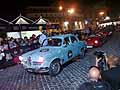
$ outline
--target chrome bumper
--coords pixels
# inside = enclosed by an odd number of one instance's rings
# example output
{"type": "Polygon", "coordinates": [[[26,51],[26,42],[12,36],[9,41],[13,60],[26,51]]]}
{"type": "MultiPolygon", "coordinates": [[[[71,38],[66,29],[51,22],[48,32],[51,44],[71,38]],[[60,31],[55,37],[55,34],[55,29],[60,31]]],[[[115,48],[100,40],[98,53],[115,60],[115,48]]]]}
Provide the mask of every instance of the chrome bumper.
{"type": "Polygon", "coordinates": [[[41,68],[37,69],[33,68],[26,68],[24,69],[30,72],[43,73],[48,72],[49,71],[48,67],[44,67],[46,68],[41,68]]]}

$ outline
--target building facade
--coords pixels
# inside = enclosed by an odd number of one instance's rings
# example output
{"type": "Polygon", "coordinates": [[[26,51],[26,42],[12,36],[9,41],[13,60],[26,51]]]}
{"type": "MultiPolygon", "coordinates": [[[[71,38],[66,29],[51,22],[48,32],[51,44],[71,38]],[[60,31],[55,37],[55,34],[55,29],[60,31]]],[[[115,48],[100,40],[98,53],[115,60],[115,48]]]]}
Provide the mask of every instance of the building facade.
{"type": "Polygon", "coordinates": [[[24,14],[25,12],[25,16],[31,19],[36,20],[41,16],[42,16],[42,18],[47,20],[48,21],[50,22],[48,23],[53,23],[58,24],[60,25],[60,29],[64,31],[69,30],[79,30],[84,28],[84,24],[83,15],[80,13],[76,12],[72,14],[70,14],[66,11],[60,11],[59,12],[58,7],[35,7],[31,6],[26,8],[24,14]]]}

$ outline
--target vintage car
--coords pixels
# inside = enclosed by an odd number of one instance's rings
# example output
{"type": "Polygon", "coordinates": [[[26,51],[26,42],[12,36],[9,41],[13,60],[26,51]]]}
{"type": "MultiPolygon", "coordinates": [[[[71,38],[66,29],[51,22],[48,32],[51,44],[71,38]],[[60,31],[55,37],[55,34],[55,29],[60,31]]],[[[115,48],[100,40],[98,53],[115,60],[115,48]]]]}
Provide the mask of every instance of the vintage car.
{"type": "Polygon", "coordinates": [[[105,36],[101,34],[95,34],[91,35],[86,39],[87,47],[88,48],[98,47],[102,45],[106,40],[105,36]]]}
{"type": "Polygon", "coordinates": [[[31,51],[28,52],[20,56],[19,57],[19,58],[21,62],[21,63],[26,70],[30,72],[35,72],[40,73],[47,72],[51,75],[56,75],[60,72],[61,68],[62,65],[67,62],[74,58],[74,57],[79,56],[83,57],[85,56],[85,52],[87,47],[84,41],[79,41],[79,40],[75,35],[69,34],[65,34],[67,35],[63,35],[48,37],[48,39],[45,39],[48,41],[48,45],[46,46],[41,47],[38,49],[31,51]]]}
{"type": "Polygon", "coordinates": [[[107,37],[112,35],[112,31],[102,31],[98,33],[105,35],[103,36],[107,37]]]}

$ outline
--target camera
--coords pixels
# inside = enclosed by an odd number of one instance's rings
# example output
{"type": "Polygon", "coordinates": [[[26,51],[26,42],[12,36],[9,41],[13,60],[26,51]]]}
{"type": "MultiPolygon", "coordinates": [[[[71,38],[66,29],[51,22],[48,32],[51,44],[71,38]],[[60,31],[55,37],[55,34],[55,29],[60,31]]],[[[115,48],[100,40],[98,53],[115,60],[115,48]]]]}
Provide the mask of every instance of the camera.
{"type": "Polygon", "coordinates": [[[102,51],[95,51],[94,54],[97,58],[97,59],[101,59],[96,63],[98,63],[98,67],[99,67],[101,71],[108,70],[108,67],[105,56],[106,53],[102,51]]]}
{"type": "Polygon", "coordinates": [[[102,51],[95,51],[94,54],[98,59],[100,58],[104,58],[105,53],[102,51]]]}

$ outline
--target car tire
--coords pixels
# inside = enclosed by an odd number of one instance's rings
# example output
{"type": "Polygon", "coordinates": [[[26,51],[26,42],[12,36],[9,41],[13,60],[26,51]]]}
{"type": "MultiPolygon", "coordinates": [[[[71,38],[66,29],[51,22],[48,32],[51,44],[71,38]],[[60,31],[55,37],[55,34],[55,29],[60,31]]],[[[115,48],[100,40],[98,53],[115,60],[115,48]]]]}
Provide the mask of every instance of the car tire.
{"type": "Polygon", "coordinates": [[[83,59],[85,57],[86,51],[83,47],[80,51],[81,55],[80,53],[80,59],[83,59]]]}
{"type": "Polygon", "coordinates": [[[59,73],[61,69],[61,65],[59,61],[58,60],[54,60],[50,65],[49,70],[49,75],[54,76],[56,76],[58,73],[59,75],[59,73]]]}

